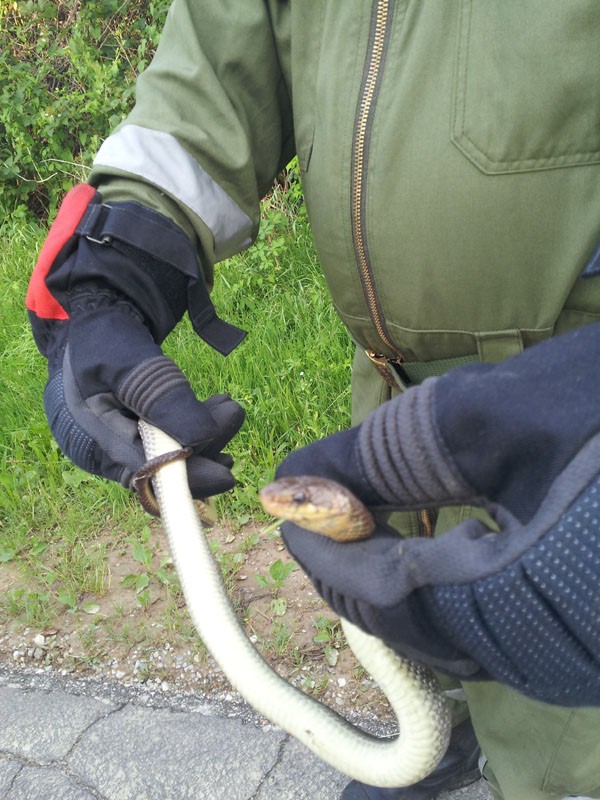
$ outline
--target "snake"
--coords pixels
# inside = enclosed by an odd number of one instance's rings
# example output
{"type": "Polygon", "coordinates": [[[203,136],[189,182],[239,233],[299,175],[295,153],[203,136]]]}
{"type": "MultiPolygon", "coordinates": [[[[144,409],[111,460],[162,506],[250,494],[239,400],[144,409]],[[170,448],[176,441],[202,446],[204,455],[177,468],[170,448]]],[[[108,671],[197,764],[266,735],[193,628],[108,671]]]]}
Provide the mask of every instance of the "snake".
{"type": "MultiPolygon", "coordinates": [[[[250,641],[232,606],[189,489],[185,459],[187,454],[180,444],[160,429],[141,420],[139,428],[147,461],[138,473],[137,490],[160,517],[190,616],[201,639],[235,690],[262,716],[297,739],[333,768],[362,783],[382,787],[403,787],[419,782],[432,772],[447,749],[451,729],[449,706],[431,670],[396,654],[380,640],[342,619],[342,626],[347,642],[362,665],[385,695],[397,719],[398,733],[391,737],[371,735],[319,701],[290,684],[271,667],[250,641]]],[[[272,509],[297,515],[308,514],[309,521],[328,519],[320,528],[356,528],[365,537],[369,511],[360,509],[359,501],[334,487],[325,487],[321,479],[307,478],[293,485],[289,483],[262,491],[272,509]]]]}

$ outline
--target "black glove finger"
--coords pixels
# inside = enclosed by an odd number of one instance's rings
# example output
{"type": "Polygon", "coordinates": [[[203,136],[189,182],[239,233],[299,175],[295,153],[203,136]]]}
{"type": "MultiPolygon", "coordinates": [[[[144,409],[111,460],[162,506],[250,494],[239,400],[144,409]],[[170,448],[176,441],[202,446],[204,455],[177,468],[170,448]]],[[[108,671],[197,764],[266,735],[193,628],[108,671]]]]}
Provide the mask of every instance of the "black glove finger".
{"type": "Polygon", "coordinates": [[[175,363],[163,355],[159,355],[147,360],[130,370],[115,391],[116,397],[137,416],[165,432],[181,444],[202,450],[213,442],[220,433],[218,426],[210,412],[203,403],[197,399],[187,379],[175,363]]]}
{"type": "Polygon", "coordinates": [[[164,356],[140,318],[126,302],[111,302],[110,298],[99,301],[94,295],[89,303],[77,308],[71,319],[69,327],[69,347],[73,376],[83,398],[92,406],[96,396],[109,392],[137,416],[163,430],[183,445],[207,446],[220,432],[211,414],[195,396],[187,379],[176,364],[164,356]],[[99,304],[97,308],[88,307],[92,301],[99,304]]]}
{"type": "Polygon", "coordinates": [[[230,454],[226,453],[219,453],[214,456],[211,456],[211,460],[212,460],[230,470],[231,470],[234,464],[233,458],[230,454]]]}
{"type": "Polygon", "coordinates": [[[380,506],[383,500],[363,475],[362,463],[358,449],[358,428],[352,428],[331,435],[292,452],[285,458],[276,471],[275,478],[303,475],[321,476],[336,481],[345,486],[368,506],[380,506]]]}
{"type": "Polygon", "coordinates": [[[233,488],[235,484],[235,480],[229,468],[225,465],[215,460],[205,458],[201,456],[192,455],[186,462],[187,466],[188,481],[192,496],[197,499],[204,499],[227,491],[233,488]]]}
{"type": "Polygon", "coordinates": [[[220,452],[239,431],[243,424],[245,417],[245,410],[227,394],[220,394],[211,396],[204,401],[204,405],[209,411],[218,428],[219,432],[208,446],[202,452],[207,456],[213,458],[220,452]]]}
{"type": "Polygon", "coordinates": [[[393,529],[385,525],[380,525],[369,539],[360,541],[339,543],[321,534],[310,532],[292,523],[285,522],[281,529],[283,540],[292,556],[297,560],[320,592],[323,586],[348,598],[360,599],[368,603],[387,604],[395,601],[395,578],[398,572],[398,563],[402,556],[403,541],[393,529]]]}
{"type": "MultiPolygon", "coordinates": [[[[72,374],[68,347],[64,361],[64,370],[54,376],[49,383],[47,393],[47,410],[53,433],[62,450],[74,463],[90,472],[115,480],[128,488],[135,472],[145,463],[146,459],[137,427],[137,421],[132,412],[124,408],[111,393],[99,393],[85,400],[82,396],[72,374]]],[[[235,481],[230,471],[233,464],[231,455],[216,453],[214,461],[195,455],[188,462],[188,475],[193,497],[205,497],[215,495],[233,488],[235,481]]],[[[231,401],[232,411],[239,416],[239,406],[231,401]]]]}

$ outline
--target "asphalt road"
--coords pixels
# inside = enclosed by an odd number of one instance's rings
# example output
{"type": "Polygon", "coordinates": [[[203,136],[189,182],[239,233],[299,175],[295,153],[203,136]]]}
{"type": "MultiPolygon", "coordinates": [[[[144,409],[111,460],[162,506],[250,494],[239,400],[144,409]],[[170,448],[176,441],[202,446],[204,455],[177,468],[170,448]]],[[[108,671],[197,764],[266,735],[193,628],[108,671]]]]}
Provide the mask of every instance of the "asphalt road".
{"type": "MultiPolygon", "coordinates": [[[[185,697],[164,693],[158,688],[152,690],[105,684],[99,681],[66,679],[44,671],[21,672],[0,667],[0,800],[222,800],[337,800],[348,779],[328,766],[285,733],[260,719],[243,703],[232,697],[213,701],[198,695],[185,697]]],[[[443,795],[444,800],[489,800],[490,796],[482,781],[465,789],[443,795]]]]}

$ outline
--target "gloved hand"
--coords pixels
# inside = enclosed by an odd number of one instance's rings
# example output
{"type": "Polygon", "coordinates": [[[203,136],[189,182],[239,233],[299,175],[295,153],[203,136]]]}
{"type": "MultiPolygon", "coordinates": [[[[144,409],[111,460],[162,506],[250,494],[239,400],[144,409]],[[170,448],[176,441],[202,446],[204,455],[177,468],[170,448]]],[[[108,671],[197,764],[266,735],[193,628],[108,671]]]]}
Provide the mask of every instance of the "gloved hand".
{"type": "MultiPolygon", "coordinates": [[[[136,236],[145,236],[150,250],[141,251],[129,241],[102,241],[102,237],[68,236],[54,258],[28,296],[30,316],[39,349],[47,357],[49,376],[44,395],[44,405],[52,433],[64,454],[84,470],[130,486],[133,475],[146,460],[137,427],[138,417],[160,428],[194,452],[187,462],[189,485],[194,497],[207,497],[230,489],[234,484],[231,458],[221,451],[240,428],[244,418],[243,409],[226,395],[218,395],[200,403],[177,365],[164,356],[159,345],[181,317],[188,303],[189,277],[152,253],[152,237],[160,241],[160,248],[168,249],[171,236],[174,253],[182,252],[182,233],[163,217],[133,204],[123,204],[126,216],[117,216],[117,224],[135,224],[136,236]],[[57,305],[53,317],[48,314],[53,302],[57,305]]],[[[81,212],[96,211],[97,203],[83,202],[77,207],[70,231],[81,221],[81,212]]],[[[64,227],[64,215],[56,221],[64,227]]]]}
{"type": "Polygon", "coordinates": [[[372,538],[363,542],[338,544],[288,523],[282,529],[286,545],[336,612],[387,642],[394,650],[466,680],[494,678],[546,702],[569,705],[600,705],[600,625],[596,611],[600,606],[600,405],[597,401],[600,384],[600,324],[593,324],[533,348],[499,365],[481,364],[464,367],[415,387],[371,414],[360,426],[313,444],[287,457],[276,477],[302,474],[327,476],[341,482],[371,506],[408,509],[467,503],[485,506],[498,523],[501,533],[492,533],[480,522],[471,518],[438,539],[401,539],[383,523],[372,538]]]}

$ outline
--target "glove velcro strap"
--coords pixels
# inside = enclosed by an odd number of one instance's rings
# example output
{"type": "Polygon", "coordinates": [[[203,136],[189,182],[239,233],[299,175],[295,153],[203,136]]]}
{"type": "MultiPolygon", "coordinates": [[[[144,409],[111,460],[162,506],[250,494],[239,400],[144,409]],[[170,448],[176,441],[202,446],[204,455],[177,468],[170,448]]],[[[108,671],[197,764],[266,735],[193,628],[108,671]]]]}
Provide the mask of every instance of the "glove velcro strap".
{"type": "Polygon", "coordinates": [[[197,260],[191,242],[171,221],[161,215],[133,202],[124,202],[113,205],[95,202],[89,205],[76,229],[76,233],[97,244],[117,246],[122,242],[171,265],[191,278],[196,277],[198,269],[197,260]]]}
{"type": "Polygon", "coordinates": [[[75,231],[94,243],[121,249],[129,256],[131,247],[173,267],[188,277],[188,312],[195,331],[205,341],[223,355],[227,355],[245,338],[246,332],[220,319],[211,301],[193,245],[181,230],[167,218],[134,202],[121,202],[114,205],[91,203],[75,231]]]}

